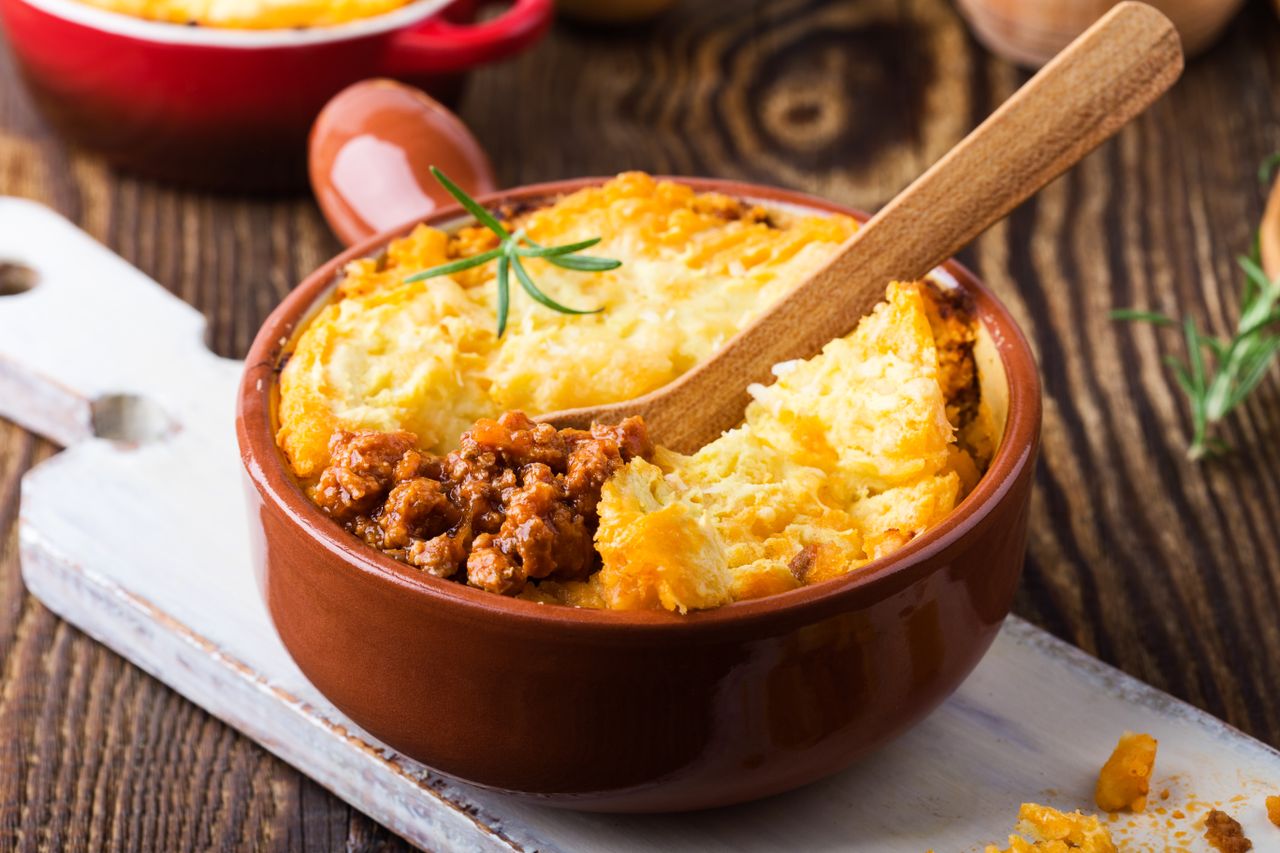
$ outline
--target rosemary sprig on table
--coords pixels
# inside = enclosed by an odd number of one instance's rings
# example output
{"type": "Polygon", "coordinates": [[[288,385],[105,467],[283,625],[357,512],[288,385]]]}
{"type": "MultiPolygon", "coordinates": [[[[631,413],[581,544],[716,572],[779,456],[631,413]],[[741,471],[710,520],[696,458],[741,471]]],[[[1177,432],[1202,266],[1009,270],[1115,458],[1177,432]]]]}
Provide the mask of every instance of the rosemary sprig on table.
{"type": "Polygon", "coordinates": [[[1273,173],[1280,164],[1280,151],[1272,154],[1264,160],[1259,169],[1259,180],[1264,186],[1270,184],[1273,173]]]}
{"type": "Polygon", "coordinates": [[[579,254],[583,250],[600,243],[599,237],[559,246],[544,247],[527,237],[521,229],[511,234],[494,216],[459,187],[440,170],[433,166],[430,173],[472,215],[499,238],[499,246],[491,250],[426,269],[406,278],[406,283],[454,273],[497,260],[497,336],[503,336],[507,324],[510,299],[510,276],[513,272],[522,289],[536,302],[560,313],[578,315],[598,313],[602,308],[585,310],[572,308],[561,304],[539,289],[524,266],[523,258],[541,258],[559,267],[582,272],[599,272],[615,269],[622,265],[619,260],[579,254]]]}
{"type": "MultiPolygon", "coordinates": [[[[1186,363],[1169,356],[1166,360],[1190,403],[1193,425],[1193,435],[1187,454],[1193,461],[1230,449],[1226,442],[1209,433],[1247,398],[1262,380],[1280,352],[1280,336],[1271,330],[1280,319],[1280,280],[1270,281],[1255,257],[1242,256],[1239,261],[1245,275],[1240,318],[1231,338],[1220,338],[1201,332],[1193,318],[1185,318],[1181,324],[1187,351],[1186,363]]],[[[1174,320],[1157,312],[1125,309],[1111,312],[1112,319],[1147,322],[1162,326],[1176,325],[1174,320]]]]}

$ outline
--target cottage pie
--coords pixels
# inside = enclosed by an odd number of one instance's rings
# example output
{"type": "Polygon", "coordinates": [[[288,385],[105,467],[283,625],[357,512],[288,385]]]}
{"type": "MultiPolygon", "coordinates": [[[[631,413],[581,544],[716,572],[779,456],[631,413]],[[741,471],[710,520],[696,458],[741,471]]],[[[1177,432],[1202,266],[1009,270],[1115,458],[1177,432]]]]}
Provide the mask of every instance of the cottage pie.
{"type": "Polygon", "coordinates": [[[404,280],[419,270],[492,249],[498,238],[477,226],[449,232],[421,225],[378,257],[350,263],[334,295],[296,338],[280,377],[277,440],[297,476],[320,507],[365,542],[425,572],[537,601],[616,609],[700,610],[837,577],[900,547],[949,513],[981,476],[1002,430],[997,396],[986,392],[978,364],[982,333],[966,293],[940,281],[891,283],[883,302],[852,332],[809,360],[777,365],[773,384],[753,388],[743,424],[689,457],[652,446],[641,421],[562,432],[529,419],[541,412],[624,400],[659,388],[707,357],[769,304],[824,263],[857,226],[851,219],[770,209],[631,172],[536,209],[499,211],[508,224],[544,246],[602,236],[592,251],[622,261],[618,269],[585,275],[531,258],[527,263],[543,289],[565,304],[604,308],[588,316],[559,314],[525,299],[512,299],[505,335],[494,331],[494,263],[411,284],[404,280]]]}
{"type": "Polygon", "coordinates": [[[408,4],[412,0],[81,0],[91,5],[130,16],[167,23],[236,29],[274,29],[330,26],[379,15],[408,4]]]}

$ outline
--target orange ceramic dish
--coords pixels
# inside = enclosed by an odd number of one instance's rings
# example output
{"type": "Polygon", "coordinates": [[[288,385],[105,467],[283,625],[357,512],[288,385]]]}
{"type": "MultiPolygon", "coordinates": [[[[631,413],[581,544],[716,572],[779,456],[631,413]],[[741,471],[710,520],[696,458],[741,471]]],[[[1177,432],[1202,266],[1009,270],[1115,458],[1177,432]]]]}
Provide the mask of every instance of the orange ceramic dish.
{"type": "MultiPolygon", "coordinates": [[[[600,810],[669,811],[722,805],[780,792],[840,770],[918,721],[952,692],[983,656],[1008,610],[1024,559],[1028,505],[1040,424],[1040,392],[1032,353],[1008,313],[964,268],[949,262],[944,270],[972,295],[1009,391],[1003,439],[983,479],[947,518],[894,553],[835,580],[691,614],[586,610],[508,598],[431,577],[361,545],[306,498],[275,443],[274,398],[281,359],[294,335],[330,294],[336,274],[353,258],[373,255],[407,226],[356,247],[315,272],[267,319],[251,350],[239,401],[238,438],[252,488],[252,522],[258,533],[259,581],[283,643],[312,682],[359,725],[406,755],[462,780],[571,807],[600,810]]],[[[857,215],[836,205],[791,192],[721,181],[683,180],[694,187],[770,204],[857,215]]],[[[481,200],[535,204],[598,181],[584,180],[528,187],[481,200]]],[[[442,225],[459,216],[457,209],[442,211],[429,222],[442,225]]]]}

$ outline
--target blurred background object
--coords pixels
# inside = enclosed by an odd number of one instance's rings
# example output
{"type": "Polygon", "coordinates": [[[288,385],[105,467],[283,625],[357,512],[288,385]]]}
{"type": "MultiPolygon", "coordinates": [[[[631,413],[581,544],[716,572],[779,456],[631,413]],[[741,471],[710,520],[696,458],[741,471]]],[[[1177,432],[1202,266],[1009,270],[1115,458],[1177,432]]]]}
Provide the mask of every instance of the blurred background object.
{"type": "Polygon", "coordinates": [[[656,17],[676,4],[677,0],[557,0],[557,11],[566,17],[581,23],[615,26],[642,23],[656,17]]]}
{"type": "Polygon", "coordinates": [[[1280,280],[1280,170],[1272,168],[1275,177],[1259,230],[1259,250],[1262,267],[1270,281],[1280,280]]]}
{"type": "Polygon", "coordinates": [[[309,127],[326,101],[353,81],[383,75],[412,81],[444,102],[455,101],[471,68],[507,57],[533,44],[549,28],[553,0],[515,0],[501,15],[476,23],[482,4],[468,0],[417,0],[386,14],[329,27],[241,30],[159,23],[101,9],[72,0],[0,0],[0,14],[25,82],[46,119],[67,138],[124,169],[154,178],[219,190],[292,190],[306,186],[306,144],[309,127]]]}
{"type": "Polygon", "coordinates": [[[430,165],[438,166],[471,196],[493,192],[497,187],[488,156],[462,121],[447,108],[418,89],[385,78],[355,83],[335,96],[318,115],[310,138],[309,167],[312,188],[324,216],[339,239],[349,246],[412,219],[425,218],[438,207],[457,203],[429,172],[430,165]]]}
{"type": "MultiPolygon", "coordinates": [[[[978,40],[999,56],[1027,67],[1038,68],[1120,1],[1118,0],[957,0],[957,4],[978,40]]],[[[1150,4],[1163,12],[1173,21],[1181,36],[1185,54],[1192,56],[1210,47],[1243,4],[1243,0],[1146,0],[1150,4]]]]}

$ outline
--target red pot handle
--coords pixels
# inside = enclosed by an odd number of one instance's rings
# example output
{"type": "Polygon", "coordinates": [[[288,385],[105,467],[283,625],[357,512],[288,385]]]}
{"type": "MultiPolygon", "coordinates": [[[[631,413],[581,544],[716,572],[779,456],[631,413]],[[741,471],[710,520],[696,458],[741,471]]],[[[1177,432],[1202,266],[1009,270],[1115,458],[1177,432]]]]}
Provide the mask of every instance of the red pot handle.
{"type": "Polygon", "coordinates": [[[417,26],[405,29],[392,36],[384,72],[391,76],[442,74],[463,71],[478,65],[507,57],[532,44],[548,29],[553,16],[553,0],[516,0],[508,10],[496,18],[477,24],[458,24],[447,21],[440,13],[417,26]]]}

